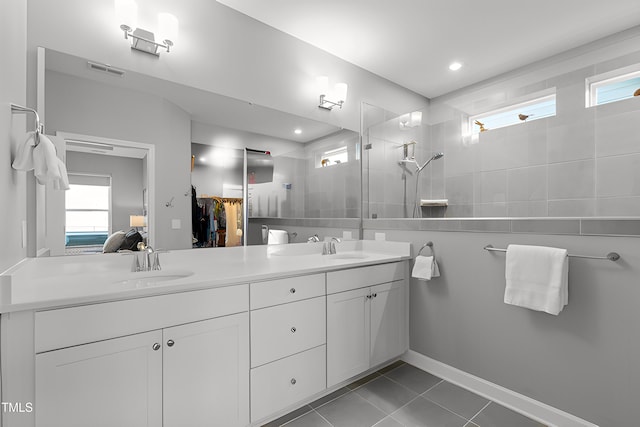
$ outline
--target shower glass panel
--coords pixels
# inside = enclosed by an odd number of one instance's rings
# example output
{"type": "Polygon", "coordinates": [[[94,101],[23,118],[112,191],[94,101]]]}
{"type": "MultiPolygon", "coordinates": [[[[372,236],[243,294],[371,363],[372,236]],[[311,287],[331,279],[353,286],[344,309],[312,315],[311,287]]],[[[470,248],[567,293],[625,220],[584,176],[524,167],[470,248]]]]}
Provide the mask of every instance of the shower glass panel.
{"type": "Polygon", "coordinates": [[[365,103],[362,108],[363,140],[363,218],[390,218],[441,217],[445,216],[446,206],[420,206],[420,200],[444,199],[444,162],[438,154],[442,152],[442,147],[432,143],[431,129],[428,125],[427,111],[416,111],[399,114],[365,103]],[[433,158],[432,162],[419,173],[417,169],[433,158]]]}

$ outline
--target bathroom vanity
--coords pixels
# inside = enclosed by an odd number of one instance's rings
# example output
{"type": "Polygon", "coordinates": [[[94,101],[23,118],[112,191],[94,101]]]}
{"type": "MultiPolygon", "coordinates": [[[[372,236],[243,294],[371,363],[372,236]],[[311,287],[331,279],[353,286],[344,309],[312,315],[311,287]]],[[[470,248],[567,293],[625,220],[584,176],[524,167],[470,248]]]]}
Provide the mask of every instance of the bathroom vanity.
{"type": "Polygon", "coordinates": [[[408,275],[409,243],[357,241],[340,243],[337,255],[321,255],[321,244],[301,244],[178,251],[162,254],[165,271],[129,273],[131,257],[118,254],[26,260],[1,276],[2,402],[30,403],[34,411],[3,413],[3,426],[190,426],[205,425],[236,426],[259,425],[326,394],[374,368],[403,354],[408,349],[408,275]]]}

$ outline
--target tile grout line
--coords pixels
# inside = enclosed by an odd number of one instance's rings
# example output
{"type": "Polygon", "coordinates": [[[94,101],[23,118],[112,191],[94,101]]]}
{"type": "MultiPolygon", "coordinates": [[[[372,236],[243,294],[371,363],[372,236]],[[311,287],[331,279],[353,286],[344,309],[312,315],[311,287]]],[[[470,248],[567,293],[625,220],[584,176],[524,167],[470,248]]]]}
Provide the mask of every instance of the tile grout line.
{"type": "Polygon", "coordinates": [[[490,399],[488,403],[474,415],[469,419],[468,423],[473,422],[472,420],[476,417],[493,402],[490,399]]]}
{"type": "MultiPolygon", "coordinates": [[[[317,414],[325,421],[326,421],[329,426],[334,427],[334,425],[317,411],[316,411],[314,407],[313,411],[317,414]]],[[[346,392],[345,395],[347,394],[346,392]]]]}

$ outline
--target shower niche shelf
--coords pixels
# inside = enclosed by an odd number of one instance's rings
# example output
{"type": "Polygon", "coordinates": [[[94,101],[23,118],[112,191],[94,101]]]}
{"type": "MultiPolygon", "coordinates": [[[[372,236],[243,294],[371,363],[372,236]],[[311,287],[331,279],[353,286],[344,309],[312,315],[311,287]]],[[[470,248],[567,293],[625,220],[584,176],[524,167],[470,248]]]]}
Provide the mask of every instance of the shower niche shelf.
{"type": "Polygon", "coordinates": [[[421,199],[420,202],[420,206],[423,207],[444,207],[448,206],[448,199],[421,199]]]}

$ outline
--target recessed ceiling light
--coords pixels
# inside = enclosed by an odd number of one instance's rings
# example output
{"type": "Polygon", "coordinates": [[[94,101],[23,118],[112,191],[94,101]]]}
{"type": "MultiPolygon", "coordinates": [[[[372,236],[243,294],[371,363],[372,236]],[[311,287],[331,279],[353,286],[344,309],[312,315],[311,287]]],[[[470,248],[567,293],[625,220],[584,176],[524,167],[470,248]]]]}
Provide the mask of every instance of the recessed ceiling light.
{"type": "Polygon", "coordinates": [[[295,134],[300,135],[302,132],[302,130],[298,128],[297,127],[294,131],[295,134]]]}
{"type": "Polygon", "coordinates": [[[206,158],[205,157],[201,157],[198,159],[202,162],[205,162],[206,160],[206,158]]]}
{"type": "Polygon", "coordinates": [[[458,70],[462,67],[462,63],[458,62],[454,62],[449,65],[449,69],[453,71],[457,71],[458,70]]]}

